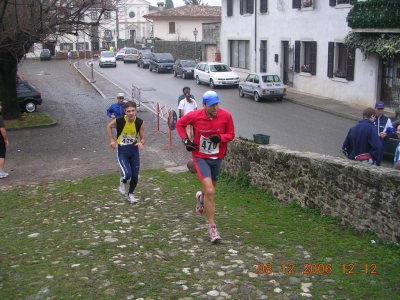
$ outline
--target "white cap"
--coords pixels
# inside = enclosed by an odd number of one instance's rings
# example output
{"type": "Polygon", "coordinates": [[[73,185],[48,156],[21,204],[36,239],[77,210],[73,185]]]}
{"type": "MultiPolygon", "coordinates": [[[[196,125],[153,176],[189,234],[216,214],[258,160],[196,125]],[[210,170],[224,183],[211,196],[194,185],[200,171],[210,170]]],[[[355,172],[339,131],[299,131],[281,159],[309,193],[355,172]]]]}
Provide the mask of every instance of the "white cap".
{"type": "Polygon", "coordinates": [[[124,98],[124,93],[118,93],[117,96],[117,98],[124,98]]]}

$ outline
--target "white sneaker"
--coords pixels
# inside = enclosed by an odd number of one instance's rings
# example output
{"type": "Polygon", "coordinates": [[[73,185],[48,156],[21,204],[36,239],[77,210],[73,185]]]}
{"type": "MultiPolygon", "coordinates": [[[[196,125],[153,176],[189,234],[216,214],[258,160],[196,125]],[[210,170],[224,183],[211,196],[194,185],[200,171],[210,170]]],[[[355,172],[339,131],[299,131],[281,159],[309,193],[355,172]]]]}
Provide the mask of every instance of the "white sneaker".
{"type": "Polygon", "coordinates": [[[134,194],[128,194],[128,201],[133,204],[139,203],[138,202],[137,200],[134,196],[134,194]]]}
{"type": "Polygon", "coordinates": [[[9,176],[9,174],[4,172],[3,172],[1,173],[0,174],[0,178],[5,178],[9,176]]]}
{"type": "Polygon", "coordinates": [[[122,182],[122,178],[120,181],[119,192],[123,195],[125,195],[126,191],[126,184],[122,182]]]}
{"type": "Polygon", "coordinates": [[[209,227],[210,240],[213,244],[214,243],[220,240],[221,238],[217,229],[215,225],[215,224],[209,227]]]}

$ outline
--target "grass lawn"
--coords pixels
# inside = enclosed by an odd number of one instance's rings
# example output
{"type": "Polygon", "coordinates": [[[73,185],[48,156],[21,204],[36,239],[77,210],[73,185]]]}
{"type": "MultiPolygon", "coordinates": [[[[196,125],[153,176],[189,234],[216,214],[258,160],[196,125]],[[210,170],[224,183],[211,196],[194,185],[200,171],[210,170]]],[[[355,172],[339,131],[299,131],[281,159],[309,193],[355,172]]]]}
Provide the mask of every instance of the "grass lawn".
{"type": "Polygon", "coordinates": [[[318,211],[304,209],[295,204],[280,202],[264,192],[248,185],[245,179],[237,181],[223,173],[217,187],[216,205],[217,209],[216,222],[222,238],[220,243],[210,244],[207,229],[206,218],[195,214],[195,194],[200,185],[197,175],[189,173],[172,174],[162,170],[142,171],[136,195],[140,202],[136,205],[129,204],[117,191],[119,175],[97,176],[78,181],[60,181],[16,188],[0,192],[0,299],[99,299],[177,299],[187,297],[194,299],[209,299],[205,295],[210,291],[224,292],[234,299],[260,299],[262,294],[270,299],[306,299],[303,293],[311,295],[313,299],[400,299],[400,247],[382,242],[370,233],[361,233],[339,224],[336,220],[319,215],[318,211]]]}
{"type": "Polygon", "coordinates": [[[10,120],[5,120],[5,127],[6,129],[15,128],[26,127],[42,125],[50,124],[54,121],[52,119],[48,117],[45,113],[41,112],[35,112],[33,113],[22,113],[21,118],[22,119],[10,120]]]}

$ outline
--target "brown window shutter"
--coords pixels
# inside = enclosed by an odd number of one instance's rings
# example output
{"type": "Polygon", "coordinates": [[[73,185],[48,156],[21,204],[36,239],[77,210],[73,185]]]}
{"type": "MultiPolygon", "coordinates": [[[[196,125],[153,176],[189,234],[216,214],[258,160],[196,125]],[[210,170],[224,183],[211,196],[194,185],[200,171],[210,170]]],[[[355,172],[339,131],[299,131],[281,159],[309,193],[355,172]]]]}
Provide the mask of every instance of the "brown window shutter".
{"type": "Polygon", "coordinates": [[[292,0],[292,8],[295,9],[301,9],[302,5],[301,4],[301,0],[292,0]]]}
{"type": "Polygon", "coordinates": [[[310,41],[311,49],[311,59],[310,74],[312,75],[316,75],[316,71],[317,57],[317,43],[316,41],[312,41],[311,43],[310,41]]]}
{"type": "Polygon", "coordinates": [[[327,75],[329,78],[333,78],[333,73],[334,55],[334,42],[328,42],[328,62],[327,71],[327,75]]]}
{"type": "Polygon", "coordinates": [[[169,33],[171,34],[175,33],[175,22],[169,22],[169,33]]]}
{"type": "Polygon", "coordinates": [[[229,17],[233,16],[233,0],[227,0],[227,16],[229,17]]]}
{"type": "Polygon", "coordinates": [[[296,73],[300,73],[300,53],[301,41],[295,41],[295,71],[296,73]]]}
{"type": "Polygon", "coordinates": [[[268,0],[260,0],[260,13],[267,13],[268,11],[268,0]]]}
{"type": "Polygon", "coordinates": [[[243,15],[243,0],[240,0],[240,15],[243,15]]]}
{"type": "Polygon", "coordinates": [[[335,0],[329,0],[329,6],[333,7],[336,6],[336,2],[338,1],[335,0]]]}
{"type": "Polygon", "coordinates": [[[349,81],[354,81],[354,74],[355,56],[355,48],[348,48],[348,55],[347,68],[347,72],[346,79],[349,81]]]}

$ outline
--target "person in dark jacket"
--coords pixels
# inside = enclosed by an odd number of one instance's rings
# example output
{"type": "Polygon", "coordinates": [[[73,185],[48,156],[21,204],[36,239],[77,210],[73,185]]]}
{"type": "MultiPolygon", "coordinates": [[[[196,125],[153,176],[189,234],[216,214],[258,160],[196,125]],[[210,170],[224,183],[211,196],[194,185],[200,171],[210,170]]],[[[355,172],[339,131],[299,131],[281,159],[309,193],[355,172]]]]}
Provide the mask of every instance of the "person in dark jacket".
{"type": "Polygon", "coordinates": [[[107,110],[107,115],[111,118],[113,119],[124,116],[125,114],[125,109],[124,107],[125,103],[124,98],[124,94],[122,93],[118,93],[117,96],[117,103],[112,104],[107,110]]]}
{"type": "Polygon", "coordinates": [[[367,153],[371,154],[371,159],[365,162],[369,163],[374,164],[379,157],[382,150],[382,145],[377,134],[377,130],[373,123],[375,116],[375,110],[372,108],[368,108],[363,111],[363,119],[355,126],[350,129],[344,142],[342,148],[343,151],[347,153],[349,159],[354,160],[356,156],[362,154],[367,153]]]}
{"type": "Polygon", "coordinates": [[[377,132],[383,147],[379,157],[376,162],[376,165],[379,167],[384,154],[385,145],[385,141],[389,138],[387,133],[392,133],[393,131],[393,126],[391,122],[391,119],[384,115],[383,113],[385,105],[382,101],[378,101],[375,105],[375,112],[376,114],[374,120],[374,125],[377,129],[377,132]]]}

